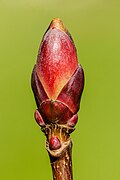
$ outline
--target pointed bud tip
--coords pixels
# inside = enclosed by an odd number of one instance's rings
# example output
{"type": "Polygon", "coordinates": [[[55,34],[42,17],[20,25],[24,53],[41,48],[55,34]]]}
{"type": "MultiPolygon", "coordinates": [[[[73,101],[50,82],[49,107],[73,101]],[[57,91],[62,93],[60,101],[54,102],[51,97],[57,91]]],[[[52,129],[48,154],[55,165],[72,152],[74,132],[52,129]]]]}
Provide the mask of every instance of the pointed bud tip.
{"type": "Polygon", "coordinates": [[[50,29],[56,28],[62,30],[62,31],[67,32],[67,29],[66,28],[61,20],[62,19],[56,18],[54,18],[51,22],[49,28],[50,29]]]}

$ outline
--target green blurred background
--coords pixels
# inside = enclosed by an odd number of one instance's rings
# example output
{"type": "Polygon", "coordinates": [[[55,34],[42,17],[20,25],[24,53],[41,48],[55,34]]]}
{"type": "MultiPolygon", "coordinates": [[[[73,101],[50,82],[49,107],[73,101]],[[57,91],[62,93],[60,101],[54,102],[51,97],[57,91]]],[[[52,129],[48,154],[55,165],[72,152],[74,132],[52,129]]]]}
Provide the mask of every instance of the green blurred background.
{"type": "Polygon", "coordinates": [[[79,60],[83,67],[85,72],[85,87],[81,103],[81,109],[79,113],[79,121],[76,127],[76,131],[72,134],[73,144],[73,171],[75,180],[120,180],[120,90],[120,1],[114,0],[58,0],[23,0],[19,1],[13,0],[0,0],[0,180],[36,180],[40,179],[47,180],[52,180],[52,175],[48,155],[45,149],[45,138],[35,121],[33,115],[36,106],[31,89],[30,82],[32,69],[35,63],[39,46],[41,39],[51,20],[55,17],[61,18],[71,33],[77,48],[79,60]]]}

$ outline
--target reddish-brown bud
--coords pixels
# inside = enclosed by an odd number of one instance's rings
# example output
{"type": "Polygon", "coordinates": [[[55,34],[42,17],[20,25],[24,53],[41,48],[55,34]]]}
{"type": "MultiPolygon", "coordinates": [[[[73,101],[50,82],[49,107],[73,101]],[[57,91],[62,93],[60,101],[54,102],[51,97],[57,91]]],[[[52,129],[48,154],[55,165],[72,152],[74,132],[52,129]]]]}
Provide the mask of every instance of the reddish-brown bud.
{"type": "Polygon", "coordinates": [[[73,42],[71,36],[65,27],[60,19],[56,18],[51,23],[47,31],[44,36],[38,53],[37,62],[34,68],[32,75],[32,87],[35,97],[38,108],[35,114],[36,120],[40,126],[44,126],[45,124],[56,123],[61,124],[65,124],[69,126],[74,126],[77,121],[77,115],[75,115],[79,109],[81,95],[83,90],[84,82],[84,76],[82,67],[78,63],[76,49],[73,42]]]}
{"type": "Polygon", "coordinates": [[[56,150],[60,148],[61,146],[60,140],[57,138],[59,137],[53,136],[50,138],[49,145],[50,149],[52,150],[56,150]]]}
{"type": "Polygon", "coordinates": [[[41,127],[45,126],[45,122],[44,122],[42,117],[38,110],[35,110],[34,116],[36,120],[36,121],[41,127]]]}

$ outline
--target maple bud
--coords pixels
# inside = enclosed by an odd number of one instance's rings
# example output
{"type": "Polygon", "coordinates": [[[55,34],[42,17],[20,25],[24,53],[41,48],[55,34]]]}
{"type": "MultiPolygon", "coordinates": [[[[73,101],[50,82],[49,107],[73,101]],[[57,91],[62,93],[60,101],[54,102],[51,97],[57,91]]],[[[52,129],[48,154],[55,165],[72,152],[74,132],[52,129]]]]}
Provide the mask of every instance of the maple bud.
{"type": "Polygon", "coordinates": [[[84,85],[84,75],[82,67],[78,63],[77,54],[76,49],[74,43],[70,34],[63,24],[61,20],[57,18],[54,18],[43,37],[39,50],[36,64],[34,67],[32,75],[31,83],[37,106],[34,114],[36,121],[39,125],[44,133],[46,137],[46,148],[50,157],[51,164],[53,173],[53,179],[56,180],[64,179],[65,180],[72,180],[72,158],[71,154],[72,148],[72,141],[70,137],[70,133],[74,131],[78,118],[77,112],[78,112],[80,105],[80,100],[82,93],[84,85]]]}
{"type": "MultiPolygon", "coordinates": [[[[42,127],[48,124],[57,124],[64,125],[70,127],[74,127],[77,121],[78,117],[76,113],[78,112],[80,104],[80,100],[84,85],[84,75],[82,67],[78,63],[76,49],[70,34],[64,26],[61,20],[56,17],[51,23],[44,36],[41,43],[38,54],[37,61],[32,74],[32,87],[38,108],[35,113],[35,118],[38,124],[42,127]]],[[[55,139],[58,143],[59,141],[55,139]]]]}

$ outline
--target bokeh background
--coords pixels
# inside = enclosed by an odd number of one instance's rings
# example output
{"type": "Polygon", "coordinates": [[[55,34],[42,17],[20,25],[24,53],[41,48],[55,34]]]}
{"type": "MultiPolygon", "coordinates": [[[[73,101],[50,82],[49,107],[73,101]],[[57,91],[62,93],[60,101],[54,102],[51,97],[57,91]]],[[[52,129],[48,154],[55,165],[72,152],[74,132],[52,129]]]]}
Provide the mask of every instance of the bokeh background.
{"type": "Polygon", "coordinates": [[[41,39],[51,20],[55,17],[61,18],[69,30],[76,44],[79,60],[83,67],[85,72],[85,86],[81,104],[81,109],[79,113],[79,121],[76,127],[76,131],[72,134],[73,144],[73,171],[75,180],[120,180],[120,1],[118,0],[60,0],[22,0],[18,1],[14,0],[0,0],[0,179],[3,180],[52,180],[52,175],[48,155],[45,149],[45,138],[35,121],[33,115],[36,106],[31,89],[30,82],[32,69],[35,63],[39,46],[41,39]]]}

